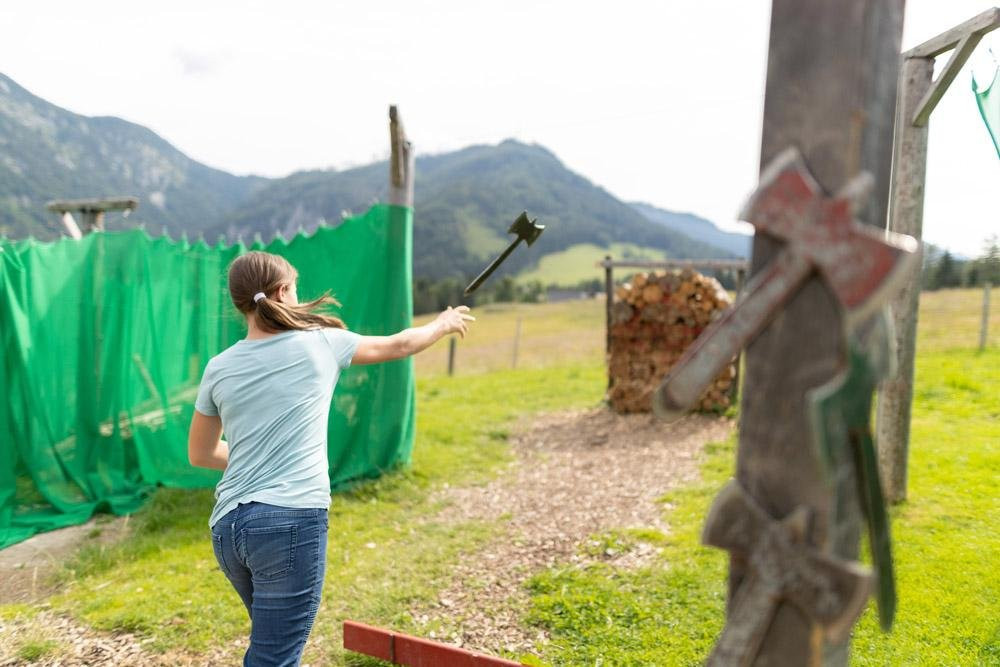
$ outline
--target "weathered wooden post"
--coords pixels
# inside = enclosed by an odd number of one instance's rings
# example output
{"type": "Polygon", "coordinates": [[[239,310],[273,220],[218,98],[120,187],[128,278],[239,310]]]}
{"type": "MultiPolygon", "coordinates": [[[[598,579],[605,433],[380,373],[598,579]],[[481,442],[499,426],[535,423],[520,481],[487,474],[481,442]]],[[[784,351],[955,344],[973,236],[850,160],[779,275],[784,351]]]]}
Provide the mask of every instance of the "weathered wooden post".
{"type": "MultiPolygon", "coordinates": [[[[921,239],[929,118],[933,110],[984,35],[1000,25],[1000,10],[994,8],[904,53],[899,80],[889,226],[891,230],[921,239]],[[936,57],[951,50],[955,51],[935,81],[933,76],[936,57]]],[[[893,299],[890,309],[894,326],[896,362],[896,376],[884,380],[879,391],[876,426],[881,474],[887,498],[892,502],[903,501],[906,496],[909,431],[913,391],[915,349],[920,283],[919,278],[907,286],[893,299]]]]}
{"type": "MultiPolygon", "coordinates": [[[[820,185],[828,192],[837,192],[863,169],[874,176],[872,196],[855,212],[862,222],[885,227],[894,112],[904,0],[773,0],[761,151],[762,168],[788,147],[797,146],[820,185]]],[[[784,311],[746,350],[736,478],[772,517],[788,517],[800,507],[809,507],[814,518],[806,541],[827,553],[852,561],[858,558],[860,523],[856,478],[849,466],[844,468],[831,498],[810,440],[811,434],[806,393],[830,381],[842,368],[846,353],[840,312],[829,288],[815,274],[788,303],[784,311]]],[[[811,658],[829,665],[847,664],[848,638],[832,643],[822,636],[819,625],[787,600],[779,605],[756,658],[756,664],[809,664],[811,658]]],[[[781,244],[759,233],[754,239],[751,273],[757,273],[777,255],[781,244]]],[[[730,600],[746,574],[747,563],[737,556],[731,557],[730,600]]]]}
{"type": "Polygon", "coordinates": [[[408,139],[396,105],[391,105],[389,109],[390,125],[390,141],[391,149],[390,164],[389,203],[413,208],[414,203],[414,188],[415,154],[412,144],[408,139]]]}
{"type": "Polygon", "coordinates": [[[798,665],[847,665],[849,631],[868,589],[854,564],[859,552],[860,512],[856,472],[842,451],[833,478],[827,477],[813,441],[808,392],[829,383],[845,369],[847,356],[844,329],[844,297],[814,271],[796,264],[795,254],[811,244],[820,255],[835,246],[819,229],[827,220],[814,211],[844,212],[845,200],[853,199],[853,216],[877,227],[885,224],[899,48],[902,30],[903,0],[773,0],[761,151],[761,169],[774,163],[780,173],[770,170],[747,210],[772,232],[755,234],[750,281],[745,294],[761,288],[766,275],[772,288],[782,283],[782,270],[795,271],[796,290],[781,297],[782,305],[746,349],[735,482],[716,501],[703,536],[707,542],[730,549],[728,626],[708,663],[715,664],[798,665]],[[864,170],[874,178],[870,198],[852,190],[835,199],[808,199],[809,172],[827,193],[839,192],[864,170]],[[774,233],[782,221],[805,226],[783,243],[774,233]],[[806,164],[797,167],[783,155],[795,148],[806,164]]]}

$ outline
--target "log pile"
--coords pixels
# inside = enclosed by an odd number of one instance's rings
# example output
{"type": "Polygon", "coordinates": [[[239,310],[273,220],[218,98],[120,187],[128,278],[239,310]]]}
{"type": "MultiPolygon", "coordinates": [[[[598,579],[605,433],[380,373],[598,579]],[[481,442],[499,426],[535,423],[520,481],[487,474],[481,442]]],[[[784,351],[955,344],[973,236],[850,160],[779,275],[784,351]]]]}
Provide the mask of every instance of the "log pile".
{"type": "MultiPolygon", "coordinates": [[[[689,269],[664,272],[639,273],[616,288],[611,314],[608,400],[613,409],[621,413],[650,412],[652,394],[683,352],[716,316],[731,305],[731,300],[717,280],[689,269]]],[[[697,409],[704,411],[722,411],[731,404],[735,387],[736,367],[732,362],[701,396],[697,409]]]]}

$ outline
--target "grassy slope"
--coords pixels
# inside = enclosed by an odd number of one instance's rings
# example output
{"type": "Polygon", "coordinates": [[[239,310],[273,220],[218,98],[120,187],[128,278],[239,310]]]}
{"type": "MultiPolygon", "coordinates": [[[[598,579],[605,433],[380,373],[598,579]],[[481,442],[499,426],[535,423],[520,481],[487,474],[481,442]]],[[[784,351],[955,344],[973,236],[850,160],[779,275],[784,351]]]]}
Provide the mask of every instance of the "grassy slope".
{"type": "Polygon", "coordinates": [[[551,253],[542,257],[537,267],[521,273],[516,276],[518,282],[525,283],[539,280],[544,285],[574,286],[583,281],[595,279],[603,279],[604,270],[594,265],[608,255],[616,259],[664,260],[667,256],[665,252],[628,243],[612,243],[604,248],[590,243],[573,245],[561,251],[551,253]]]}

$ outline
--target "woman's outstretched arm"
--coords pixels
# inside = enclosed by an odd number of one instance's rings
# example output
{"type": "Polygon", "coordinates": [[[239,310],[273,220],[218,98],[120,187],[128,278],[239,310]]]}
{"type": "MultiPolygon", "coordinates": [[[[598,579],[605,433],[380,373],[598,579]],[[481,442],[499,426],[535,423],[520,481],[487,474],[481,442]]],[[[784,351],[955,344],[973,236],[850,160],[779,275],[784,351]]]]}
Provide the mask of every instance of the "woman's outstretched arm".
{"type": "Polygon", "coordinates": [[[457,333],[463,338],[468,329],[468,323],[476,319],[470,315],[468,306],[459,306],[455,308],[449,308],[438,315],[436,319],[426,325],[410,328],[390,336],[361,336],[351,363],[360,365],[378,363],[407,357],[422,351],[448,334],[457,333]]]}

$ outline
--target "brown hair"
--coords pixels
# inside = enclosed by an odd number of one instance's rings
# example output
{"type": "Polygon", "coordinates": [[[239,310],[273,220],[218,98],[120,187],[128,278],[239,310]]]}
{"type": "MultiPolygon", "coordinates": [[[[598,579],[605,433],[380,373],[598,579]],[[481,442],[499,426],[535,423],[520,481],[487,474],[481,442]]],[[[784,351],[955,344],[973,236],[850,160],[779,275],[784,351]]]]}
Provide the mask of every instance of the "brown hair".
{"type": "Polygon", "coordinates": [[[277,293],[281,285],[294,285],[299,275],[294,267],[283,257],[265,252],[252,251],[236,258],[228,269],[228,284],[232,302],[239,311],[248,317],[255,314],[257,325],[263,330],[270,333],[291,330],[301,330],[317,328],[347,328],[340,318],[313,311],[329,304],[341,305],[326,292],[314,301],[297,304],[284,303],[278,300],[277,293]],[[255,303],[254,295],[261,292],[266,296],[255,303]]]}

